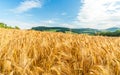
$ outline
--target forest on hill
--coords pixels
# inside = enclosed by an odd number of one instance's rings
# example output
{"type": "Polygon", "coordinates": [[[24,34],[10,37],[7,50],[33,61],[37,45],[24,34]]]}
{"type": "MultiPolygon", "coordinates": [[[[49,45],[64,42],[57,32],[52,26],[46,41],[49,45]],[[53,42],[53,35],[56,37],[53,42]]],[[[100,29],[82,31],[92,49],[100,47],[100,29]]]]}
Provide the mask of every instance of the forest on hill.
{"type": "Polygon", "coordinates": [[[59,27],[49,27],[40,26],[31,28],[33,30],[44,31],[57,32],[69,33],[78,34],[84,34],[95,35],[108,36],[120,36],[120,28],[116,27],[106,29],[102,30],[95,29],[89,28],[73,28],[59,27]]]}
{"type": "MultiPolygon", "coordinates": [[[[51,27],[39,26],[37,27],[32,27],[30,30],[44,31],[53,32],[61,32],[66,33],[79,34],[85,34],[94,35],[107,36],[120,36],[120,28],[116,27],[106,29],[102,30],[95,29],[89,28],[74,28],[60,27],[51,27]]],[[[13,27],[4,23],[0,23],[0,28],[14,29],[21,29],[17,26],[13,27]]]]}

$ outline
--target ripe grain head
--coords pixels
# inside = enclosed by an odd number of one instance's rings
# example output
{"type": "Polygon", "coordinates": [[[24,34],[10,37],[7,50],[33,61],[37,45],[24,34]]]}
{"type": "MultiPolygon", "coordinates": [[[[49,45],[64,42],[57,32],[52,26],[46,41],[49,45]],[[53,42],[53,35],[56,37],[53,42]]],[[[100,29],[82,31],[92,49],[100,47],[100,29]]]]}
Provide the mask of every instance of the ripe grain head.
{"type": "Polygon", "coordinates": [[[6,29],[0,29],[0,74],[7,75],[120,75],[120,39],[119,37],[111,38],[113,37],[93,36],[85,35],[67,34],[61,33],[43,32],[22,30],[6,29]]]}

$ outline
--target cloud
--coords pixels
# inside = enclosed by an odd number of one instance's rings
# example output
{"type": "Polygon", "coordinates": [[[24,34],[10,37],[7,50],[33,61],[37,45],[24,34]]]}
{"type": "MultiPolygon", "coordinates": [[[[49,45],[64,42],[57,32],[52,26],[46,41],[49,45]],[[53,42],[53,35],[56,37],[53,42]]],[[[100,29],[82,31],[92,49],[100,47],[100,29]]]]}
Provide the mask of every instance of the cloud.
{"type": "Polygon", "coordinates": [[[25,1],[21,2],[19,6],[12,10],[13,12],[18,13],[23,13],[28,11],[34,8],[41,8],[42,6],[42,1],[40,0],[23,0],[25,1]]]}
{"type": "Polygon", "coordinates": [[[47,20],[43,21],[40,21],[40,23],[48,25],[49,24],[54,24],[56,22],[53,20],[47,20]]]}
{"type": "Polygon", "coordinates": [[[79,24],[80,22],[81,27],[97,28],[100,29],[107,28],[115,26],[120,26],[120,0],[82,0],[83,6],[82,4],[82,8],[81,8],[77,17],[78,21],[79,24]]]}

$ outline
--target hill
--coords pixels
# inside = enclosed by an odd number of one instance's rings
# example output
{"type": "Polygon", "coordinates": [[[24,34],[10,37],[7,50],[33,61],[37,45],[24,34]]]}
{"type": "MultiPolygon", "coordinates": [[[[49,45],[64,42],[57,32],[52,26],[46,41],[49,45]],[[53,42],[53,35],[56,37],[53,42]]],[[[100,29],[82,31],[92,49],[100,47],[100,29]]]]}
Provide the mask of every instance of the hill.
{"type": "Polygon", "coordinates": [[[106,29],[106,31],[114,32],[118,30],[120,30],[120,28],[118,27],[114,27],[106,29]]]}
{"type": "Polygon", "coordinates": [[[48,31],[59,32],[65,32],[63,33],[70,32],[79,34],[83,33],[90,34],[96,34],[94,33],[99,32],[99,30],[95,29],[87,28],[83,28],[77,29],[79,28],[74,29],[76,28],[72,28],[58,27],[48,27],[41,26],[37,27],[33,27],[32,30],[44,31],[48,31]]]}
{"type": "Polygon", "coordinates": [[[89,28],[72,28],[58,27],[49,27],[39,26],[37,27],[33,27],[32,30],[45,31],[53,32],[57,32],[70,33],[83,34],[97,35],[110,36],[120,36],[120,28],[116,27],[114,27],[102,30],[101,28],[101,30],[89,28]]]}

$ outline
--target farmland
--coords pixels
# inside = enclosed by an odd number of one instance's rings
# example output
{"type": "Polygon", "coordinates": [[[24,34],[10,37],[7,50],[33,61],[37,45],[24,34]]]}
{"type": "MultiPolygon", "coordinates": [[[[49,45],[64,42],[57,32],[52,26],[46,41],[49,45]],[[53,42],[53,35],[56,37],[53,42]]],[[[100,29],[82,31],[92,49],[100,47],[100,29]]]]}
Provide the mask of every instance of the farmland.
{"type": "Polygon", "coordinates": [[[43,32],[31,30],[27,30],[7,29],[0,29],[0,75],[120,75],[120,38],[118,37],[110,37],[96,36],[92,36],[84,34],[74,34],[66,33],[68,34],[63,33],[49,32],[43,32]]]}

